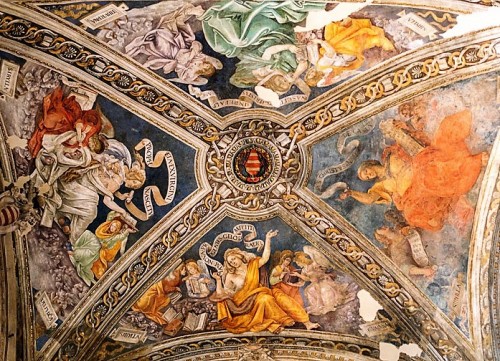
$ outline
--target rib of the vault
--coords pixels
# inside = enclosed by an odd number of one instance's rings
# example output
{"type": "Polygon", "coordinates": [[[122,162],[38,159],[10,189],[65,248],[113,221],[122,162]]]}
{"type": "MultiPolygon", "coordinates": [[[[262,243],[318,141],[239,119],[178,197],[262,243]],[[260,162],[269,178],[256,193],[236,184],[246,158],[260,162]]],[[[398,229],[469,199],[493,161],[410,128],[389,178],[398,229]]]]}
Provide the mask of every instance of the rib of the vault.
{"type": "MultiPolygon", "coordinates": [[[[51,28],[75,39],[82,39],[82,45],[88,45],[90,49],[99,48],[101,54],[108,56],[112,60],[117,60],[117,64],[126,64],[134,69],[140,77],[156,87],[161,91],[181,103],[189,109],[196,109],[196,113],[221,129],[227,124],[235,121],[258,109],[241,110],[235,111],[226,116],[222,117],[204,104],[178,88],[165,79],[146,69],[139,63],[114,50],[104,43],[78,27],[66,21],[61,21],[60,17],[40,7],[45,2],[35,1],[12,1],[12,5],[23,14],[42,14],[42,21],[38,21],[39,15],[34,20],[41,24],[50,24],[51,28]]],[[[405,52],[395,57],[388,59],[360,75],[350,79],[340,86],[326,92],[287,115],[272,109],[264,109],[268,116],[276,118],[279,123],[291,124],[307,116],[311,109],[320,108],[326,102],[335,97],[340,92],[384,69],[404,62],[408,59],[417,58],[422,54],[429,52],[436,48],[433,44],[437,44],[438,48],[449,41],[443,40],[432,42],[416,50],[405,52]]],[[[420,0],[412,2],[412,7],[420,9],[445,11],[456,14],[465,14],[485,10],[485,6],[464,1],[459,2],[446,0],[435,1],[427,0],[420,0]]],[[[409,4],[394,0],[382,0],[377,2],[377,5],[383,5],[407,7],[409,4]]],[[[52,4],[67,4],[69,1],[46,1],[52,4]]],[[[338,3],[338,1],[325,1],[325,3],[338,3]]]]}
{"type": "MultiPolygon", "coordinates": [[[[97,297],[100,289],[107,289],[107,283],[112,282],[114,273],[120,275],[128,267],[136,252],[148,247],[151,242],[163,235],[164,230],[168,228],[170,222],[175,222],[177,215],[184,215],[185,211],[191,208],[193,204],[204,198],[209,186],[206,179],[203,175],[203,163],[201,159],[208,146],[198,138],[186,132],[174,124],[165,121],[160,115],[137,102],[133,102],[114,88],[106,86],[100,81],[91,77],[86,73],[74,67],[69,66],[61,60],[55,58],[48,58],[45,53],[38,50],[34,50],[25,45],[9,39],[3,39],[0,48],[16,54],[54,70],[79,82],[112,100],[136,114],[146,121],[154,124],[182,141],[196,150],[196,161],[193,165],[199,189],[173,209],[165,219],[150,232],[139,240],[136,247],[119,260],[106,277],[94,287],[96,292],[89,293],[85,298],[81,300],[80,305],[92,304],[92,297],[97,297]]],[[[54,334],[52,339],[47,343],[46,348],[57,347],[57,341],[66,331],[64,324],[54,334]]],[[[30,287],[26,286],[23,293],[29,301],[30,287]]],[[[72,324],[73,317],[78,317],[74,314],[67,317],[68,324],[72,324]]],[[[31,329],[31,325],[26,325],[25,330],[31,329]]],[[[28,323],[32,320],[24,320],[28,323]]]]}
{"type": "MultiPolygon", "coordinates": [[[[151,254],[158,244],[168,244],[169,240],[169,233],[174,227],[183,222],[184,217],[188,214],[195,204],[203,203],[203,201],[206,196],[207,192],[197,192],[189,201],[184,203],[165,217],[161,225],[155,231],[144,236],[137,244],[116,262],[116,263],[94,287],[91,292],[87,293],[78,304],[74,311],[57,330],[40,353],[39,360],[46,360],[51,359],[65,341],[73,338],[79,326],[83,321],[92,311],[94,307],[99,305],[102,300],[110,295],[119,297],[117,301],[116,309],[120,309],[130,296],[130,290],[121,288],[123,279],[133,271],[132,269],[137,263],[141,263],[145,254],[154,257],[151,254]],[[125,296],[119,294],[123,292],[125,296]]],[[[164,263],[162,259],[158,264],[151,262],[144,262],[145,268],[145,274],[155,274],[164,263]]],[[[143,283],[148,281],[149,277],[138,277],[133,286],[139,287],[143,283]]],[[[169,255],[174,255],[175,251],[169,248],[165,253],[169,255]]],[[[108,315],[111,316],[112,312],[108,315]]]]}
{"type": "MultiPolygon", "coordinates": [[[[291,330],[283,330],[279,335],[270,336],[269,333],[245,333],[237,335],[226,332],[217,332],[205,333],[188,337],[183,337],[162,341],[152,345],[145,346],[112,358],[108,361],[125,361],[147,357],[151,359],[159,359],[180,361],[179,356],[183,359],[189,359],[194,355],[201,356],[205,359],[221,360],[213,353],[224,351],[235,350],[256,345],[271,346],[274,351],[278,347],[284,349],[290,349],[301,352],[301,360],[316,360],[314,352],[321,352],[325,355],[345,356],[345,360],[369,361],[374,360],[379,360],[380,351],[378,342],[362,337],[329,333],[317,331],[306,336],[303,330],[291,330]],[[182,352],[172,352],[178,347],[182,352]],[[311,354],[311,359],[303,354],[311,354]]],[[[402,356],[401,360],[410,360],[410,357],[402,356]]],[[[234,360],[234,357],[227,360],[234,360]]]]}
{"type": "Polygon", "coordinates": [[[495,341],[494,329],[490,312],[500,312],[500,309],[491,308],[495,301],[490,299],[490,294],[499,293],[494,287],[500,287],[500,284],[490,280],[491,271],[496,272],[493,267],[495,260],[495,255],[493,241],[496,236],[499,222],[498,214],[500,199],[500,146],[500,131],[495,140],[481,186],[475,213],[469,255],[468,275],[469,299],[469,323],[471,330],[471,336],[474,346],[485,361],[495,359],[497,339],[495,341]]]}

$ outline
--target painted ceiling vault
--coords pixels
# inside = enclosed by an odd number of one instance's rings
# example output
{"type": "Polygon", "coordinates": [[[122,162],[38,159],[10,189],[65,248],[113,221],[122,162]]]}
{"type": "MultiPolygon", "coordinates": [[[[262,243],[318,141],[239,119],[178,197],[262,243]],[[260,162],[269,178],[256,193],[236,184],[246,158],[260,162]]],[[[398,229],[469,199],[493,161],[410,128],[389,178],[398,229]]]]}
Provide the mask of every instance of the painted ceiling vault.
{"type": "Polygon", "coordinates": [[[34,1],[2,0],[0,12],[0,361],[132,360],[423,360],[427,361],[500,360],[500,246],[497,215],[500,199],[500,9],[495,0],[341,1],[297,0],[34,1]]]}

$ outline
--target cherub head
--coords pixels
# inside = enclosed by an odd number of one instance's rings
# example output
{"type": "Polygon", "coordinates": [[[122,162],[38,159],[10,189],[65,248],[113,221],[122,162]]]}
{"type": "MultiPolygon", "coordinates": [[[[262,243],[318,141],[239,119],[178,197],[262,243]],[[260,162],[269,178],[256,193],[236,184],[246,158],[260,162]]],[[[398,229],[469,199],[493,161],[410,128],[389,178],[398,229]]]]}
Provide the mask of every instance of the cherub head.
{"type": "Polygon", "coordinates": [[[307,71],[305,75],[304,80],[308,86],[317,86],[319,82],[323,79],[324,75],[322,72],[313,67],[310,67],[307,71]]]}
{"type": "Polygon", "coordinates": [[[292,83],[285,75],[280,73],[277,73],[273,75],[262,84],[263,87],[270,89],[274,91],[279,94],[283,94],[289,91],[292,85],[292,83]]]}
{"type": "Polygon", "coordinates": [[[145,164],[143,160],[142,156],[137,153],[135,155],[136,160],[132,164],[130,168],[126,167],[125,170],[125,187],[132,189],[137,189],[141,188],[144,184],[146,180],[145,164]]]}
{"type": "Polygon", "coordinates": [[[97,133],[94,133],[89,139],[88,146],[91,151],[97,154],[99,154],[103,153],[107,146],[106,141],[104,137],[97,133]]]}
{"type": "Polygon", "coordinates": [[[374,235],[375,239],[380,242],[387,246],[391,244],[397,239],[400,237],[400,234],[388,227],[384,226],[375,230],[374,235]]]}
{"type": "Polygon", "coordinates": [[[190,275],[199,275],[201,272],[201,270],[196,261],[192,259],[190,259],[185,262],[186,270],[189,276],[190,275]]]}
{"type": "Polygon", "coordinates": [[[192,65],[196,74],[203,77],[207,78],[212,76],[215,74],[216,70],[215,66],[209,61],[205,60],[198,60],[192,63],[192,65]]]}
{"type": "Polygon", "coordinates": [[[312,259],[304,252],[298,251],[299,252],[295,252],[294,258],[294,262],[300,267],[302,268],[313,263],[312,259]]]}

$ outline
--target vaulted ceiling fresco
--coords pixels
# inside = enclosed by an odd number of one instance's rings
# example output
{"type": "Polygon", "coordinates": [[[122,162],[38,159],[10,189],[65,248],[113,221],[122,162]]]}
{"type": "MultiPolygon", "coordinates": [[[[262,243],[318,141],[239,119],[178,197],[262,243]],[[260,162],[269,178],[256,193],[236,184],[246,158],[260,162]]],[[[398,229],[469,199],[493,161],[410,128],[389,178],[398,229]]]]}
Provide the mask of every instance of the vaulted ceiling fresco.
{"type": "Polygon", "coordinates": [[[424,360],[500,360],[500,301],[498,223],[500,152],[500,26],[496,1],[415,1],[410,4],[393,0],[357,2],[298,0],[271,1],[235,0],[161,1],[5,1],[0,4],[0,176],[0,360],[424,360]]]}

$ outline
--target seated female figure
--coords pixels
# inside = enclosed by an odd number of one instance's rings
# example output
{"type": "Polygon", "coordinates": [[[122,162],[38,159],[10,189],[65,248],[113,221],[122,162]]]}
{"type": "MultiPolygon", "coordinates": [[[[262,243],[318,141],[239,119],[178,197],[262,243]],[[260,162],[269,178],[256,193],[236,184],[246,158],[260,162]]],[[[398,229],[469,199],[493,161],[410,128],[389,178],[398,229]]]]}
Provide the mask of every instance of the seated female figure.
{"type": "Polygon", "coordinates": [[[253,254],[242,251],[238,248],[228,249],[224,255],[224,271],[222,276],[214,274],[217,284],[216,292],[211,297],[213,301],[217,301],[218,319],[228,331],[235,333],[268,331],[278,333],[286,326],[290,326],[297,322],[303,323],[307,329],[319,328],[319,324],[311,322],[304,308],[292,298],[279,289],[270,289],[259,284],[259,268],[266,264],[270,256],[270,239],[276,235],[278,231],[269,231],[266,236],[264,251],[262,257],[257,257],[253,254]]]}

